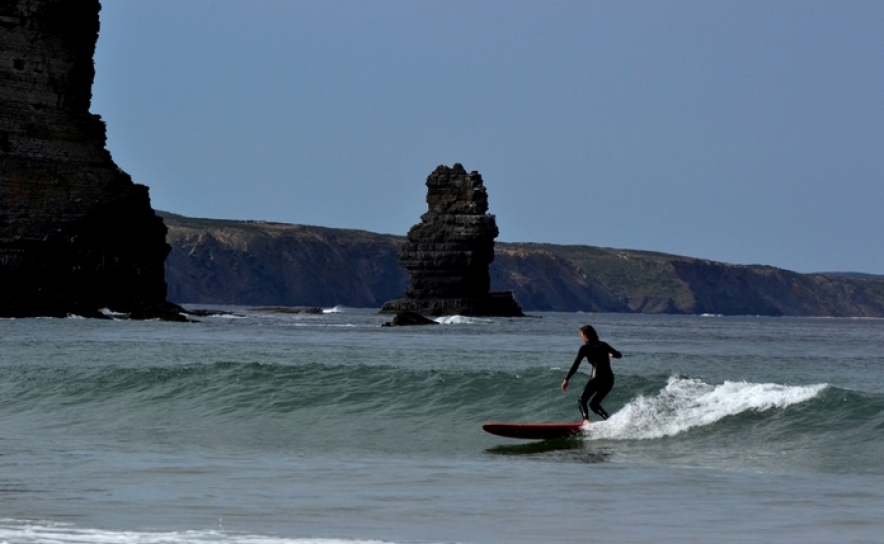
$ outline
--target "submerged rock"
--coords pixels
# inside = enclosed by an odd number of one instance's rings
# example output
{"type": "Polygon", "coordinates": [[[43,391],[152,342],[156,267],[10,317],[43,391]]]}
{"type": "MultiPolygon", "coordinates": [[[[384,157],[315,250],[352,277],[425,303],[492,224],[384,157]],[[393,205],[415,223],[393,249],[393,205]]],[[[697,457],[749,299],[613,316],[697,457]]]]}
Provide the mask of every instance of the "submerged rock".
{"type": "Polygon", "coordinates": [[[439,324],[436,321],[429,319],[418,313],[409,311],[399,311],[392,321],[384,323],[382,326],[386,327],[395,326],[435,325],[439,324]]]}
{"type": "Polygon", "coordinates": [[[183,322],[189,322],[194,321],[187,316],[192,314],[182,307],[176,304],[168,302],[154,304],[145,304],[137,306],[132,310],[128,317],[131,319],[142,320],[147,320],[151,319],[164,321],[183,322]]]}

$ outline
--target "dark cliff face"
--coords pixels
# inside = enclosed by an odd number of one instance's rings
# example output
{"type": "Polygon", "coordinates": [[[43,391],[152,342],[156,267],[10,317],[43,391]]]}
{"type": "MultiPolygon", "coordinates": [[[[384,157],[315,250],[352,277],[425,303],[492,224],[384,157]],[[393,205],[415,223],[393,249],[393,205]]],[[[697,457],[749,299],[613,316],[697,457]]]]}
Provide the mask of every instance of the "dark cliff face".
{"type": "Polygon", "coordinates": [[[104,307],[124,312],[165,302],[163,262],[170,249],[165,240],[166,228],[151,208],[147,188],[136,184],[116,166],[106,148],[105,126],[100,117],[89,113],[94,75],[93,57],[98,34],[100,4],[95,0],[1,0],[0,9],[0,207],[0,315],[15,316],[82,314],[91,316],[104,307]]]}
{"type": "Polygon", "coordinates": [[[197,220],[163,213],[170,230],[168,238],[173,248],[166,264],[170,300],[181,303],[306,306],[332,307],[339,304],[354,307],[379,307],[383,301],[401,293],[407,282],[407,274],[396,264],[401,238],[356,231],[256,222],[197,220]]]}
{"type": "Polygon", "coordinates": [[[742,266],[670,255],[621,250],[541,244],[503,244],[491,269],[494,285],[511,290],[523,306],[531,310],[580,311],[779,316],[884,317],[884,280],[839,278],[817,274],[802,274],[766,266],[742,266]]]}
{"type": "Polygon", "coordinates": [[[678,275],[690,288],[694,295],[695,301],[690,313],[710,313],[732,315],[884,317],[884,299],[880,296],[884,290],[884,281],[827,277],[819,274],[804,274],[763,266],[738,266],[699,260],[687,260],[682,259],[672,261],[678,275]]]}
{"type": "Polygon", "coordinates": [[[530,311],[555,311],[572,312],[583,311],[606,312],[627,312],[631,311],[627,303],[594,278],[588,276],[574,263],[566,258],[549,251],[534,249],[522,249],[510,250],[507,246],[498,249],[498,254],[490,269],[493,285],[497,288],[510,290],[523,308],[530,311]]]}

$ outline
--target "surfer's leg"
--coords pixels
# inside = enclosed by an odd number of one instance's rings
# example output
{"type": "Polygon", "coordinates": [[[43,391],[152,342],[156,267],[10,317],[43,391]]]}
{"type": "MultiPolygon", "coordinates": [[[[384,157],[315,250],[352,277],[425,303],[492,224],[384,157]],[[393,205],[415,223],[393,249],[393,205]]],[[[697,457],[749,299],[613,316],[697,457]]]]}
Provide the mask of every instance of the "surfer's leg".
{"type": "Polygon", "coordinates": [[[609,418],[609,414],[606,412],[602,406],[595,402],[591,404],[592,411],[599,415],[603,420],[607,420],[609,418]]]}
{"type": "Polygon", "coordinates": [[[587,402],[582,395],[581,397],[578,398],[578,406],[581,414],[584,421],[589,421],[589,411],[587,407],[587,402]]]}
{"type": "Polygon", "coordinates": [[[588,381],[588,382],[578,400],[578,405],[584,421],[589,421],[589,411],[587,404],[592,396],[597,390],[595,378],[588,381]]]}
{"type": "Polygon", "coordinates": [[[596,392],[589,403],[589,407],[592,411],[600,416],[604,420],[608,419],[609,415],[600,404],[601,402],[611,390],[614,383],[613,379],[599,384],[596,392]]]}

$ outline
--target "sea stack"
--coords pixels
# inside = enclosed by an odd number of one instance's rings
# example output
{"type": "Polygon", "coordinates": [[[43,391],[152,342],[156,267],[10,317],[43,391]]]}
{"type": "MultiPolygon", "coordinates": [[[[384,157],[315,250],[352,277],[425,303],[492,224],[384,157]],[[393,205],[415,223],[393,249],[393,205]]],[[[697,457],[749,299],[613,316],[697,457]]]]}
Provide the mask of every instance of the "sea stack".
{"type": "Polygon", "coordinates": [[[163,264],[170,247],[165,241],[166,228],[151,206],[147,187],[136,184],[115,164],[106,148],[106,126],[99,116],[90,113],[94,72],[93,57],[98,36],[100,3],[96,0],[0,0],[0,316],[10,317],[84,315],[97,317],[104,308],[141,317],[155,317],[168,308],[163,264]]]}
{"type": "Polygon", "coordinates": [[[510,292],[490,292],[490,279],[488,268],[494,257],[494,240],[498,235],[495,217],[488,213],[488,199],[481,175],[475,171],[468,173],[459,162],[450,168],[441,164],[426,180],[428,212],[422,215],[420,223],[412,227],[399,255],[399,262],[410,274],[410,287],[405,291],[406,298],[386,302],[381,309],[382,313],[414,312],[423,315],[503,316],[508,317],[524,316],[510,292]]]}

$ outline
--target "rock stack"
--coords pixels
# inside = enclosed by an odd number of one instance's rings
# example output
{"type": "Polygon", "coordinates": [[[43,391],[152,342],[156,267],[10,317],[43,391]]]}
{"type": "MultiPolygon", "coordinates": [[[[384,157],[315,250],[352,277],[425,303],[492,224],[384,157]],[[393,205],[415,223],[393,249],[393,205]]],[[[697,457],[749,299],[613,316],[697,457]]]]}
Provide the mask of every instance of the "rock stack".
{"type": "Polygon", "coordinates": [[[96,0],[0,0],[0,316],[63,316],[69,314],[98,316],[102,307],[147,318],[167,308],[163,264],[170,247],[165,241],[166,228],[151,208],[147,187],[133,183],[130,177],[116,166],[106,148],[106,126],[99,116],[89,113],[94,75],[93,56],[98,35],[100,3],[96,0]]]}
{"type": "Polygon", "coordinates": [[[429,209],[421,218],[421,222],[410,229],[408,238],[399,255],[399,262],[409,273],[411,282],[405,298],[384,303],[381,313],[413,312],[424,315],[523,316],[522,311],[510,292],[490,292],[490,279],[488,268],[494,257],[494,240],[498,234],[495,217],[487,213],[488,205],[487,193],[480,175],[477,171],[467,173],[460,163],[452,167],[440,166],[427,178],[427,201],[429,209]]]}

